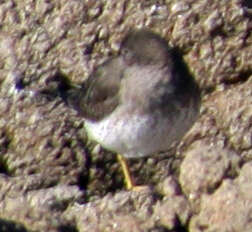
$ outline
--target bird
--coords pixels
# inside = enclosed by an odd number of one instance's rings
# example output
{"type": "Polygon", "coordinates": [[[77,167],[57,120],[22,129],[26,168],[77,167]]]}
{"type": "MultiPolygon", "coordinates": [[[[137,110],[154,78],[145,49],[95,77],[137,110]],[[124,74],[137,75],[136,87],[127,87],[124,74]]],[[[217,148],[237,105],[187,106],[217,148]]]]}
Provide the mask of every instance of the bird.
{"type": "Polygon", "coordinates": [[[131,158],[139,158],[158,155],[160,152],[168,150],[172,143],[180,141],[185,134],[192,126],[196,120],[198,115],[200,103],[200,91],[196,82],[181,57],[178,53],[175,48],[169,46],[167,41],[162,37],[148,28],[130,30],[122,41],[119,54],[110,58],[95,69],[91,75],[79,86],[73,86],[64,93],[64,98],[69,106],[73,107],[84,120],[84,126],[89,138],[99,144],[104,148],[117,154],[117,157],[121,165],[125,177],[126,189],[133,190],[137,187],[134,182],[130,174],[127,164],[127,160],[131,158]]]}

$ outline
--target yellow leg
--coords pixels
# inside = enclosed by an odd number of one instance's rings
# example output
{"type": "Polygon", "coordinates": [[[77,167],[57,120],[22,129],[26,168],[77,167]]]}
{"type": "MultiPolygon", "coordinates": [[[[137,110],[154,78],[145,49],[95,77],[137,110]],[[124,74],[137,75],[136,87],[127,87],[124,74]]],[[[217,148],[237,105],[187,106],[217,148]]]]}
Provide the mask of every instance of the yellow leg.
{"type": "Polygon", "coordinates": [[[134,186],[133,180],[130,174],[126,159],[121,155],[119,154],[117,154],[117,158],[122,168],[123,173],[125,178],[125,182],[127,190],[131,190],[133,189],[135,185],[134,186]]]}

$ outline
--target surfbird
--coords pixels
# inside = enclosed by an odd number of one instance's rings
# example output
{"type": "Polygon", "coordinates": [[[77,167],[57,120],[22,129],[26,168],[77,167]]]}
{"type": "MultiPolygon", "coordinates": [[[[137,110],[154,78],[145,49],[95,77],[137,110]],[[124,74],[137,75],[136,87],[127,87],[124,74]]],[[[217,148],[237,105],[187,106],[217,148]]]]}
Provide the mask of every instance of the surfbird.
{"type": "Polygon", "coordinates": [[[193,124],[196,119],[199,110],[200,96],[199,88],[193,78],[189,73],[181,57],[177,53],[174,48],[169,47],[167,41],[152,31],[144,29],[130,31],[122,41],[120,52],[117,56],[110,58],[104,63],[98,67],[82,85],[81,87],[76,87],[69,90],[66,97],[67,102],[76,109],[80,116],[85,119],[85,128],[90,139],[97,142],[103,147],[118,154],[118,158],[121,164],[125,177],[126,185],[127,189],[133,189],[134,185],[133,181],[129,173],[125,158],[139,158],[153,155],[166,150],[175,142],[180,140],[193,124]]]}

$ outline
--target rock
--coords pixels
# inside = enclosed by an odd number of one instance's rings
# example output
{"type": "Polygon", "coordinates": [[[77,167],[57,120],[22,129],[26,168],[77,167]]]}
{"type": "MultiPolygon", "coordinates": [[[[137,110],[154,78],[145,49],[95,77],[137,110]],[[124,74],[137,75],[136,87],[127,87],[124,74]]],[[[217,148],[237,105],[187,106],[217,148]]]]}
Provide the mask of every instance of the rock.
{"type": "Polygon", "coordinates": [[[249,216],[251,210],[250,163],[252,155],[251,142],[251,63],[252,59],[251,34],[251,4],[241,0],[219,1],[198,0],[194,1],[141,1],[133,0],[69,1],[65,0],[45,1],[21,1],[9,0],[0,2],[0,66],[1,70],[0,85],[0,231],[86,231],[107,231],[153,231],[157,232],[172,231],[252,231],[249,216]],[[148,184],[156,189],[145,193],[124,192],[122,176],[114,155],[102,149],[98,152],[94,152],[93,145],[88,142],[83,127],[83,120],[67,107],[52,90],[56,86],[66,78],[76,83],[84,81],[100,63],[120,51],[120,43],[129,29],[147,26],[168,40],[170,44],[180,49],[191,72],[201,87],[203,99],[201,113],[196,123],[178,147],[176,152],[170,151],[157,158],[130,161],[130,167],[138,184],[148,184]],[[51,88],[52,97],[38,98],[37,92],[51,88]]]}

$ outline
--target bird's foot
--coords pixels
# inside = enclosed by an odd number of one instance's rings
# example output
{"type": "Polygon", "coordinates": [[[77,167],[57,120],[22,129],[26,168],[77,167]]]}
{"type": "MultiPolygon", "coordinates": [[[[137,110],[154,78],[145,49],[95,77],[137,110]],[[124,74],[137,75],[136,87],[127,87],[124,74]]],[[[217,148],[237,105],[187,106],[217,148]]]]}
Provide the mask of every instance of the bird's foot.
{"type": "Polygon", "coordinates": [[[121,165],[125,180],[126,189],[130,191],[140,192],[149,190],[151,188],[147,185],[137,185],[135,184],[133,179],[130,174],[129,168],[126,160],[122,155],[118,154],[117,153],[117,158],[120,164],[121,165]]]}

